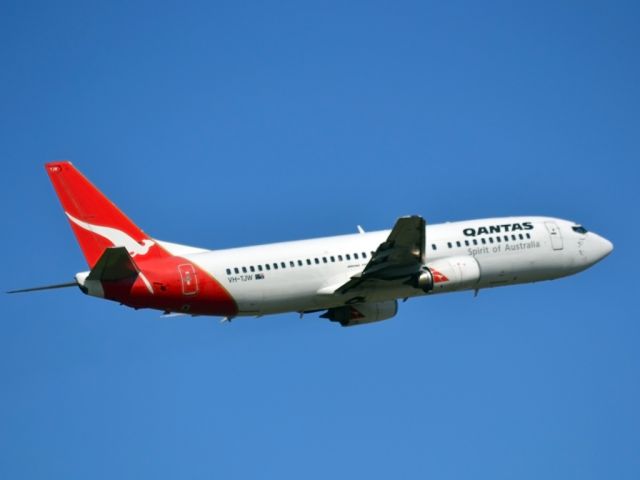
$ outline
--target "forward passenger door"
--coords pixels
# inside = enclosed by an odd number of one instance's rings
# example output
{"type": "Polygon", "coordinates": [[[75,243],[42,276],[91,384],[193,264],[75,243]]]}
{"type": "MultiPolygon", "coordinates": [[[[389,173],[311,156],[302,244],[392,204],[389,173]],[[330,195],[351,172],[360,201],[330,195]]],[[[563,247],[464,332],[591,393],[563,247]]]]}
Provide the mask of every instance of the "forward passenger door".
{"type": "Polygon", "coordinates": [[[550,221],[545,222],[545,226],[549,234],[553,250],[563,250],[563,241],[562,237],[561,232],[556,222],[550,221]]]}

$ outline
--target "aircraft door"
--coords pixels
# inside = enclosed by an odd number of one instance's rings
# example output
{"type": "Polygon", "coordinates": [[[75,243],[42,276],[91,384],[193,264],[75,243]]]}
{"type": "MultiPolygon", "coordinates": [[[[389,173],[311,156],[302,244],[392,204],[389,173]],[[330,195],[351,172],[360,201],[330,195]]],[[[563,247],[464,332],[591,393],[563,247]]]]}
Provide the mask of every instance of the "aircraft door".
{"type": "Polygon", "coordinates": [[[556,223],[552,221],[544,222],[550,237],[551,243],[553,250],[563,250],[563,241],[561,233],[559,228],[556,223]]]}
{"type": "Polygon", "coordinates": [[[182,291],[183,295],[196,295],[198,292],[198,281],[197,277],[196,272],[192,264],[179,264],[178,269],[180,274],[182,287],[182,291]]]}

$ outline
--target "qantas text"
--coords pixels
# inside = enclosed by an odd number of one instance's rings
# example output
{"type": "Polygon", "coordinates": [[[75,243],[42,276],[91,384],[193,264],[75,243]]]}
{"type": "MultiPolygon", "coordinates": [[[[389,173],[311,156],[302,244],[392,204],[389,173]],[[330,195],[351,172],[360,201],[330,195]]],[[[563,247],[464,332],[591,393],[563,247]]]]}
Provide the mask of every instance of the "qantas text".
{"type": "Polygon", "coordinates": [[[521,222],[523,223],[502,224],[498,225],[484,226],[476,228],[467,228],[463,230],[464,236],[474,236],[484,234],[488,234],[508,232],[518,231],[525,230],[532,230],[534,227],[531,222],[521,222]]]}

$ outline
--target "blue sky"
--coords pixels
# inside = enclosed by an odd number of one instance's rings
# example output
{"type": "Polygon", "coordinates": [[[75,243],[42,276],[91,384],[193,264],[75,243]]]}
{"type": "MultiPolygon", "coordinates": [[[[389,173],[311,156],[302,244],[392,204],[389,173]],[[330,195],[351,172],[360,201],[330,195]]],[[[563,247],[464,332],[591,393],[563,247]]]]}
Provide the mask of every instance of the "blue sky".
{"type": "Polygon", "coordinates": [[[3,2],[0,7],[0,117],[1,199],[4,209],[2,289],[66,281],[86,267],[41,164],[52,159],[70,159],[142,227],[157,238],[216,248],[353,232],[358,223],[371,230],[389,228],[399,215],[420,213],[431,222],[516,214],[551,215],[578,221],[615,242],[613,255],[576,277],[539,284],[410,300],[393,320],[347,330],[313,316],[284,315],[219,324],[216,318],[160,318],[156,311],[135,311],[84,296],[74,289],[3,298],[0,343],[0,478],[438,478],[443,479],[640,478],[640,333],[637,297],[640,106],[640,11],[637,2],[52,2],[3,2]]]}

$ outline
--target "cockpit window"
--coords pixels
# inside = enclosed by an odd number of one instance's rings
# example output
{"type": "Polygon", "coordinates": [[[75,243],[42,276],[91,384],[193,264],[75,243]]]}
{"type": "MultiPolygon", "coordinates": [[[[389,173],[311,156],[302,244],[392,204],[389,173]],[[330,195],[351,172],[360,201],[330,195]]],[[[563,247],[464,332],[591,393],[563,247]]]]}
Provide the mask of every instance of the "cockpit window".
{"type": "Polygon", "coordinates": [[[589,231],[587,229],[580,225],[577,225],[572,227],[573,231],[574,231],[581,234],[585,234],[589,231]]]}

